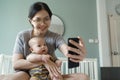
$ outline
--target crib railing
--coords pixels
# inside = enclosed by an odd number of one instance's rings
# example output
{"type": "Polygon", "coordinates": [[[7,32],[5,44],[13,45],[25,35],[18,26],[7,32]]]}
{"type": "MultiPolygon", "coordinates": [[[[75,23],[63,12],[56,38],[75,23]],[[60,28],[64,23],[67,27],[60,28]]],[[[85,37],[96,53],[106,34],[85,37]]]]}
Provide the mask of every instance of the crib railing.
{"type": "Polygon", "coordinates": [[[90,80],[98,80],[98,72],[97,59],[89,58],[84,59],[83,61],[79,62],[79,67],[74,68],[70,69],[68,69],[68,60],[65,58],[59,58],[63,60],[62,67],[61,68],[62,74],[66,74],[77,73],[82,73],[87,74],[90,78],[90,80]]]}
{"type": "Polygon", "coordinates": [[[12,62],[12,58],[11,60],[12,56],[1,54],[0,55],[0,74],[6,74],[13,73],[14,69],[13,71],[12,62]]]}
{"type": "MultiPolygon", "coordinates": [[[[62,64],[61,69],[62,74],[66,74],[77,73],[82,73],[87,74],[90,78],[90,80],[98,80],[98,70],[97,63],[97,59],[89,58],[84,59],[83,61],[79,62],[80,63],[79,67],[74,68],[70,69],[68,69],[68,60],[65,58],[59,58],[62,60],[62,64]]],[[[6,74],[13,73],[14,69],[13,71],[12,62],[12,58],[11,60],[12,56],[0,54],[0,74],[6,74]]]]}

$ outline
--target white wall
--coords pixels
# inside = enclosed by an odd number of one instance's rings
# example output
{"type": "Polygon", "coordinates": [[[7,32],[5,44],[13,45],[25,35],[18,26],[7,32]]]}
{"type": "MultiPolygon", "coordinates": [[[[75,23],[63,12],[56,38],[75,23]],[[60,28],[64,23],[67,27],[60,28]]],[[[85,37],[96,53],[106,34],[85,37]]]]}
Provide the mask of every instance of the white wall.
{"type": "Polygon", "coordinates": [[[106,0],[107,13],[108,14],[117,15],[115,11],[115,6],[118,4],[120,4],[120,0],[106,0]]]}
{"type": "Polygon", "coordinates": [[[96,1],[97,5],[97,16],[98,20],[97,18],[98,22],[98,30],[99,44],[99,51],[100,65],[102,67],[111,67],[112,66],[111,59],[110,45],[109,30],[108,22],[107,18],[108,20],[108,15],[117,15],[115,11],[115,6],[118,4],[120,4],[120,0],[98,0],[96,1]]]}
{"type": "Polygon", "coordinates": [[[98,31],[99,45],[99,51],[100,65],[101,67],[105,66],[103,67],[107,66],[105,67],[111,66],[111,59],[110,52],[109,37],[108,27],[107,20],[107,14],[106,5],[106,1],[104,0],[98,0],[96,1],[97,3],[97,17],[98,27],[98,31]]]}

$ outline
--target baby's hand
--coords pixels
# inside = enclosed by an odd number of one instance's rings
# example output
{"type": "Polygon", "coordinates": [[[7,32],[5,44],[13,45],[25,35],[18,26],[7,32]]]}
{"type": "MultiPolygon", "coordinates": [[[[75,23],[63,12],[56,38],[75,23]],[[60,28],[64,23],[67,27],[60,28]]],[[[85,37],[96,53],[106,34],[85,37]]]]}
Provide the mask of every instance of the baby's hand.
{"type": "Polygon", "coordinates": [[[42,55],[42,61],[46,63],[48,61],[49,61],[51,56],[49,55],[42,55]]]}

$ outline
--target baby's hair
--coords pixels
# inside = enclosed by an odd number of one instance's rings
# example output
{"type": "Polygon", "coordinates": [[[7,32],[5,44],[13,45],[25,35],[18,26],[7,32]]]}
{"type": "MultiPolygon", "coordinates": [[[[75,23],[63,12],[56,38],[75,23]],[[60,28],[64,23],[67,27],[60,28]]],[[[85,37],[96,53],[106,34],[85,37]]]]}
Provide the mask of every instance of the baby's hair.
{"type": "Polygon", "coordinates": [[[30,39],[28,43],[30,47],[31,47],[35,44],[37,40],[39,40],[43,39],[44,41],[44,38],[42,37],[37,37],[39,36],[35,37],[34,37],[30,39]]]}

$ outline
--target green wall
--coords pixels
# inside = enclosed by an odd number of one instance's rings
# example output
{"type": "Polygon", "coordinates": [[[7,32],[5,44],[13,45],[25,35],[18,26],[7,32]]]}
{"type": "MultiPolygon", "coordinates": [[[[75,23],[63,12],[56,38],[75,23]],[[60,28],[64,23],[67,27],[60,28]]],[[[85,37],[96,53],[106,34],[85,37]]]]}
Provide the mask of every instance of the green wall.
{"type": "MultiPolygon", "coordinates": [[[[47,3],[53,12],[53,13],[57,15],[64,21],[65,27],[65,32],[63,36],[66,41],[68,37],[75,37],[80,36],[83,38],[86,45],[87,51],[87,57],[98,58],[99,58],[99,54],[98,45],[99,44],[95,43],[92,44],[87,41],[91,38],[98,38],[97,27],[97,19],[96,4],[96,0],[0,0],[0,46],[0,53],[8,54],[12,55],[12,52],[16,36],[19,31],[29,28],[31,28],[31,26],[28,21],[28,12],[30,5],[37,1],[43,1],[47,3]]],[[[61,53],[57,51],[57,55],[60,56],[64,56],[58,53],[61,53]]]]}
{"type": "Polygon", "coordinates": [[[0,53],[8,54],[12,54],[12,51],[16,36],[19,31],[29,28],[31,28],[31,26],[28,21],[28,11],[31,4],[37,1],[43,1],[47,3],[53,12],[53,13],[57,15],[64,21],[65,27],[65,32],[63,36],[67,42],[67,38],[70,37],[75,37],[79,35],[80,36],[84,39],[86,46],[88,54],[86,55],[89,57],[98,57],[99,53],[98,52],[98,44],[90,44],[88,41],[89,38],[97,38],[97,22],[96,5],[96,1],[94,0],[23,0],[0,0],[0,37],[0,53]]]}

